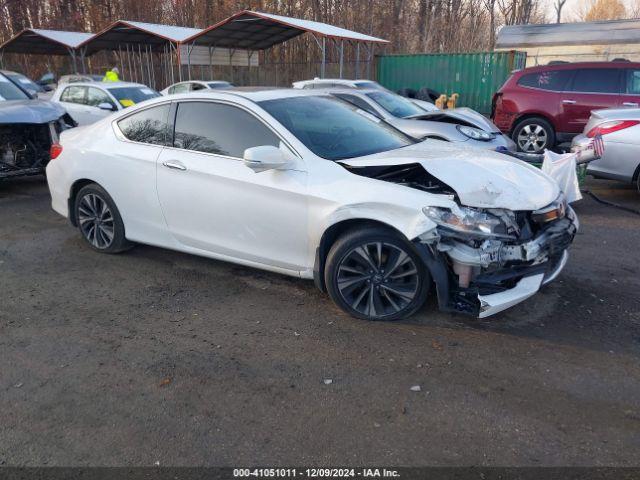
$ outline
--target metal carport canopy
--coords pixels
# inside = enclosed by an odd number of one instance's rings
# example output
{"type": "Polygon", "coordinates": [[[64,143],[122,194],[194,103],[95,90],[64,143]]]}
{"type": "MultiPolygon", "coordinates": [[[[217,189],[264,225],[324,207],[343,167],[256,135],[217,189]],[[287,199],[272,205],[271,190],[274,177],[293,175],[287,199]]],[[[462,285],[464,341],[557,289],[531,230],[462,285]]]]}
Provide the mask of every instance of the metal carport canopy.
{"type": "Polygon", "coordinates": [[[120,44],[139,45],[145,45],[155,51],[159,51],[169,43],[176,45],[180,44],[187,38],[200,33],[202,29],[175,26],[154,24],[134,21],[118,20],[102,31],[82,43],[80,47],[85,49],[87,56],[102,50],[118,50],[120,44]]]}
{"type": "Polygon", "coordinates": [[[220,47],[234,49],[257,50],[263,50],[296,37],[305,33],[310,33],[320,37],[357,42],[379,43],[386,44],[390,41],[318,22],[247,10],[244,10],[224,20],[185,39],[183,43],[220,47]]]}
{"type": "Polygon", "coordinates": [[[75,50],[84,42],[95,36],[91,33],[37,29],[25,29],[20,32],[10,39],[0,45],[0,52],[7,53],[38,54],[55,55],[68,55],[71,51],[75,50]]]}

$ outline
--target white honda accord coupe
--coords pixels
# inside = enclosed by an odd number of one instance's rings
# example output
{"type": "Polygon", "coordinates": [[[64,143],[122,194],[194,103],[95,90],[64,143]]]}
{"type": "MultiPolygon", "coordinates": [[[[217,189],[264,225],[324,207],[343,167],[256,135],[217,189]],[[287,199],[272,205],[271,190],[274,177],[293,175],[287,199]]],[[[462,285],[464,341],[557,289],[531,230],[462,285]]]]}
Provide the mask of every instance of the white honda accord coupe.
{"type": "Polygon", "coordinates": [[[205,91],[150,100],[86,127],[63,132],[46,170],[54,209],[77,226],[87,245],[99,252],[114,253],[125,250],[135,241],[313,280],[340,308],[359,318],[375,320],[405,318],[418,310],[433,289],[441,309],[486,317],[526,299],[556,277],[567,261],[567,250],[577,230],[577,219],[554,181],[534,167],[496,152],[450,145],[440,140],[417,141],[355,106],[321,92],[286,90],[260,91],[205,91]]]}

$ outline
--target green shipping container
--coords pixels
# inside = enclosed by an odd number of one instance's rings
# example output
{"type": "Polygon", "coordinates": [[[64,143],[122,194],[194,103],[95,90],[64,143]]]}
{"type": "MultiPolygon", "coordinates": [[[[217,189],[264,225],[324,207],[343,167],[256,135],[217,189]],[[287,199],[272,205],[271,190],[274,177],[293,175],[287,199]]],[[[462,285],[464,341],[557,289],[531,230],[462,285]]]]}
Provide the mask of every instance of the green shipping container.
{"type": "Polygon", "coordinates": [[[377,81],[390,90],[397,91],[403,88],[410,88],[418,90],[424,86],[448,95],[457,92],[460,96],[456,106],[466,106],[486,115],[490,114],[493,94],[501,87],[513,70],[524,68],[526,61],[526,52],[507,51],[503,52],[488,52],[448,54],[383,55],[377,57],[377,81]]]}

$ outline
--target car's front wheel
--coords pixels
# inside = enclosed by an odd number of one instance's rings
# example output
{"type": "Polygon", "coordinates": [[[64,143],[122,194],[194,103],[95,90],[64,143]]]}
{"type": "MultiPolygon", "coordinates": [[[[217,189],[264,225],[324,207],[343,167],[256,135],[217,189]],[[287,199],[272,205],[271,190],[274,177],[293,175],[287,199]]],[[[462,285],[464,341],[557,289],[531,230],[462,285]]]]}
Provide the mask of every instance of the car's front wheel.
{"type": "Polygon", "coordinates": [[[75,218],[82,237],[94,250],[105,253],[117,253],[128,249],[131,245],[125,237],[124,224],[114,201],[102,187],[96,184],[91,184],[83,187],[76,196],[75,203],[75,218]]]}
{"type": "Polygon", "coordinates": [[[337,240],[329,251],[325,268],[325,281],[329,295],[338,306],[348,313],[358,318],[372,320],[396,320],[408,317],[417,311],[425,302],[430,284],[430,276],[411,244],[393,231],[376,227],[368,227],[350,231],[337,240]]]}
{"type": "Polygon", "coordinates": [[[513,130],[512,139],[517,144],[518,150],[527,153],[541,153],[546,149],[555,147],[555,133],[553,127],[547,120],[537,117],[531,117],[523,120],[517,123],[513,130]]]}

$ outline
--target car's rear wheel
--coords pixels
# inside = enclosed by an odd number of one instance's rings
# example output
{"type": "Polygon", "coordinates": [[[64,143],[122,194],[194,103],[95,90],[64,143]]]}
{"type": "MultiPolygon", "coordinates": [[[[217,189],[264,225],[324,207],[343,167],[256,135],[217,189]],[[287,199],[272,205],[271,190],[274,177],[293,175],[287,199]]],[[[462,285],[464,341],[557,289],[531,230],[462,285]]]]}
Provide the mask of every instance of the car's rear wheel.
{"type": "Polygon", "coordinates": [[[393,231],[376,227],[367,227],[348,232],[335,242],[328,254],[325,269],[325,281],[329,295],[338,306],[348,313],[358,318],[370,320],[396,320],[408,317],[417,311],[425,302],[430,284],[430,276],[411,244],[393,231]]]}
{"type": "Polygon", "coordinates": [[[527,153],[541,153],[546,149],[555,147],[555,132],[551,124],[545,119],[538,117],[532,117],[524,119],[516,124],[513,130],[512,137],[513,141],[517,144],[518,150],[527,153]]]}
{"type": "Polygon", "coordinates": [[[124,226],[119,212],[113,200],[103,188],[96,184],[90,184],[82,188],[75,197],[75,218],[82,237],[93,250],[105,253],[117,253],[130,248],[131,244],[126,240],[124,226]]]}

